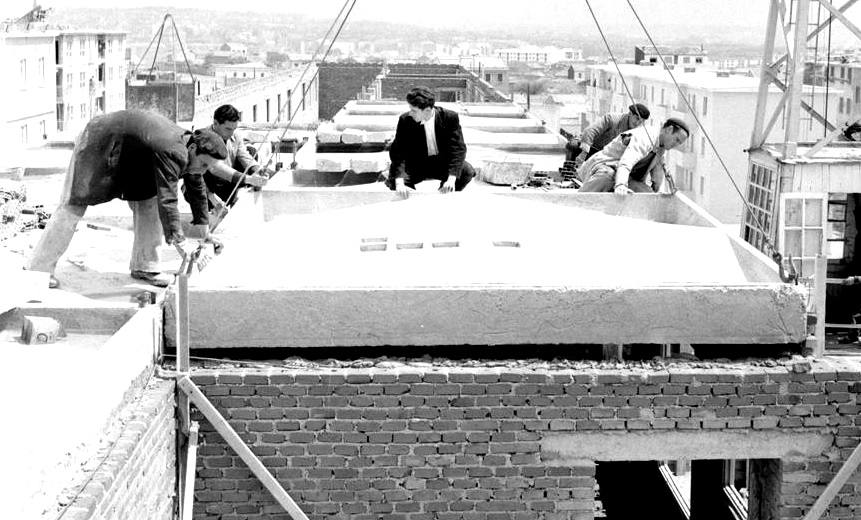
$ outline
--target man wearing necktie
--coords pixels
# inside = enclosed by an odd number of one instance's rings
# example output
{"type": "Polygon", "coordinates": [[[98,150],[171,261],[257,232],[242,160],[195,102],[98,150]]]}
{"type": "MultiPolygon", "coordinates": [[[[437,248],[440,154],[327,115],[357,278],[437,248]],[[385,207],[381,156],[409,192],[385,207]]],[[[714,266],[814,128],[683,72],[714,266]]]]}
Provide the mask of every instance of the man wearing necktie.
{"type": "Polygon", "coordinates": [[[583,184],[578,192],[612,192],[622,195],[634,192],[639,193],[647,193],[658,192],[667,174],[664,165],[664,157],[666,152],[679,146],[689,137],[690,131],[686,123],[678,118],[668,118],[660,130],[644,126],[619,135],[600,152],[594,155],[579,168],[577,174],[583,184]]]}
{"type": "Polygon", "coordinates": [[[389,149],[391,165],[386,185],[402,197],[407,199],[417,183],[428,179],[440,180],[439,192],[444,193],[463,190],[476,174],[473,167],[465,161],[466,147],[457,113],[440,107],[436,107],[434,94],[424,87],[415,87],[406,96],[410,109],[399,117],[395,137],[389,149]]]}

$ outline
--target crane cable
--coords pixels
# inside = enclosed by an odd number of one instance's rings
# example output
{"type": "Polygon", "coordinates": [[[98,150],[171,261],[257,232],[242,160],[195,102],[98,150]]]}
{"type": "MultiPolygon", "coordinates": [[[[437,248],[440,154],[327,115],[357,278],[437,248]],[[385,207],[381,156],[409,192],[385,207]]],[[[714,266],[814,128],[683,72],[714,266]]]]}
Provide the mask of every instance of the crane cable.
{"type": "MultiPolygon", "coordinates": [[[[346,13],[341,20],[337,30],[328,45],[320,63],[323,64],[330,53],[354,7],[358,0],[345,0],[345,1],[320,43],[311,59],[297,80],[293,89],[289,92],[294,92],[304,78],[310,67],[315,61],[330,34],[347,7],[348,4],[351,4],[346,13]]],[[[289,110],[288,119],[283,131],[279,137],[279,141],[283,138],[291,127],[293,121],[299,110],[289,110]]],[[[285,109],[290,104],[292,96],[288,96],[286,102],[279,107],[278,113],[273,123],[273,125],[278,123],[285,109]]],[[[271,164],[274,158],[274,153],[271,153],[265,165],[261,169],[265,171],[271,164]]],[[[316,71],[308,83],[312,84],[319,74],[319,65],[316,71]]],[[[303,89],[301,102],[305,101],[307,94],[310,89],[303,89]]],[[[265,132],[263,142],[265,143],[272,129],[270,128],[265,132]]]]}
{"type": "MultiPolygon", "coordinates": [[[[635,104],[636,102],[629,88],[624,75],[619,67],[618,62],[612,50],[600,24],[598,21],[593,9],[589,0],[585,0],[587,6],[598,31],[616,69],[625,91],[631,103],[635,104]]],[[[675,193],[676,189],[674,180],[663,167],[664,175],[671,193],[675,193]]],[[[642,125],[648,139],[653,142],[647,126],[644,121],[642,125]]]]}
{"type": "Polygon", "coordinates": [[[765,245],[771,252],[772,259],[780,266],[781,277],[785,282],[797,281],[797,274],[790,258],[788,267],[784,266],[783,257],[774,246],[755,212],[744,196],[741,190],[731,174],[726,164],[707,131],[704,127],[687,97],[683,92],[672,71],[668,66],[662,54],[656,45],[651,35],[630,0],[626,0],[631,10],[669,75],[678,92],[706,139],[733,187],[742,201],[757,228],[762,234],[765,245]]]}

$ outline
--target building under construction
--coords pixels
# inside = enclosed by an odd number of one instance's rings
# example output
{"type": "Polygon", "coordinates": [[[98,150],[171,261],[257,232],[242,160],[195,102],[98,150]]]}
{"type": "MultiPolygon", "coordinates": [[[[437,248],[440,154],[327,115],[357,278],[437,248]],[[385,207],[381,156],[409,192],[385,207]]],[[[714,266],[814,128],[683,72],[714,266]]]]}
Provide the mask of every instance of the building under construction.
{"type": "MultiPolygon", "coordinates": [[[[218,230],[228,247],[200,273],[180,267],[177,281],[164,292],[130,285],[122,273],[131,223],[105,211],[88,215],[75,240],[90,246],[68,252],[68,291],[34,289],[47,281],[28,271],[11,278],[0,318],[0,336],[14,372],[3,378],[7,415],[26,419],[5,435],[15,478],[6,483],[13,518],[520,520],[664,518],[691,519],[832,519],[860,517],[861,358],[851,350],[826,349],[826,242],[798,258],[762,219],[745,221],[761,235],[735,235],[682,194],[580,194],[553,179],[544,163],[562,164],[563,141],[513,103],[454,101],[472,154],[483,164],[480,179],[463,192],[439,197],[434,185],[400,201],[379,182],[331,188],[300,184],[309,175],[380,164],[386,154],[367,138],[391,130],[406,106],[397,96],[384,96],[383,79],[373,76],[362,100],[349,101],[317,132],[288,151],[295,166],[277,174],[261,192],[246,191],[218,230]],[[44,318],[55,320],[58,336],[33,334],[44,318]],[[542,173],[495,185],[521,171],[511,161],[542,173]]],[[[764,141],[751,151],[751,183],[763,181],[762,161],[794,163],[807,146],[824,150],[811,164],[829,160],[828,143],[798,144],[788,134],[783,144],[795,155],[781,157],[764,141]]],[[[802,64],[809,23],[798,14],[794,59],[784,61],[792,77],[802,64]]],[[[771,1],[769,36],[790,3],[795,14],[809,12],[808,1],[771,1]]],[[[790,113],[803,105],[792,83],[783,104],[790,113]]],[[[819,3],[841,22],[844,10],[824,1],[819,3]]],[[[767,43],[764,77],[774,57],[767,43]]]]}

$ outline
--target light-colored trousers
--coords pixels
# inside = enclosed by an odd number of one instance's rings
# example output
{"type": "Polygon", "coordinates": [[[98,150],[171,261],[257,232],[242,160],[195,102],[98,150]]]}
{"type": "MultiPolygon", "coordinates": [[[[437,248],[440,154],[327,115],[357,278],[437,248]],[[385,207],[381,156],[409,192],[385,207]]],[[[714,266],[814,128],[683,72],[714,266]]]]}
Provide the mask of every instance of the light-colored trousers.
{"type": "MultiPolygon", "coordinates": [[[[73,205],[62,201],[51,218],[38,243],[30,260],[28,268],[30,270],[54,273],[58,261],[68,248],[76,229],[78,223],[85,213],[87,206],[73,205]]],[[[134,238],[130,262],[130,271],[160,272],[160,263],[158,248],[162,243],[162,227],[159,218],[156,197],[139,201],[127,201],[133,213],[134,238]]]]}

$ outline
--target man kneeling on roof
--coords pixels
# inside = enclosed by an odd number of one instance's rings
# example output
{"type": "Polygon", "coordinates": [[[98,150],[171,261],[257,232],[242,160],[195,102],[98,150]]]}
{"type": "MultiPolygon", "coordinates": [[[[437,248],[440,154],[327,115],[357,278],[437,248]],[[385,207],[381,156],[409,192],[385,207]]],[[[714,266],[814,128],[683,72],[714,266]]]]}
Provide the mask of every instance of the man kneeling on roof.
{"type": "Polygon", "coordinates": [[[642,126],[631,131],[620,134],[603,149],[588,160],[578,169],[577,176],[583,183],[578,192],[614,192],[618,194],[658,192],[667,173],[664,164],[665,153],[679,146],[690,136],[690,130],[684,121],[676,118],[668,118],[659,130],[653,127],[642,126]]]}
{"type": "Polygon", "coordinates": [[[579,140],[571,140],[566,145],[566,160],[574,160],[577,167],[601,150],[620,134],[641,126],[650,118],[650,111],[645,105],[638,103],[628,106],[628,112],[619,114],[607,114],[595,121],[582,132],[579,140]]]}
{"type": "Polygon", "coordinates": [[[474,168],[465,160],[467,148],[464,141],[458,114],[456,112],[435,106],[435,95],[425,87],[417,87],[410,90],[406,97],[410,110],[399,117],[395,137],[389,149],[391,164],[386,186],[397,193],[403,198],[408,198],[415,185],[427,179],[439,180],[439,192],[446,193],[463,190],[475,175],[474,168]]]}

